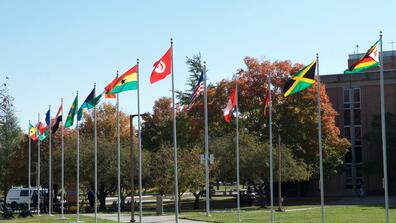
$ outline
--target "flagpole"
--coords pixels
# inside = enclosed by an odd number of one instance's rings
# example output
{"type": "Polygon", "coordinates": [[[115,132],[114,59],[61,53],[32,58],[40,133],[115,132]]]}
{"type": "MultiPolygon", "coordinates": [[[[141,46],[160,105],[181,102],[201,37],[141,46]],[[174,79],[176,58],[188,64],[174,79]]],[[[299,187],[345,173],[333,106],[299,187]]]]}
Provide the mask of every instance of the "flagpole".
{"type": "Polygon", "coordinates": [[[63,117],[64,119],[63,112],[63,98],[61,98],[62,117],[61,124],[61,188],[62,186],[61,193],[61,219],[65,219],[64,212],[64,174],[64,130],[63,117]]]}
{"type": "MultiPolygon", "coordinates": [[[[79,187],[79,172],[80,154],[80,143],[79,126],[79,122],[77,118],[76,122],[77,138],[77,172],[77,211],[76,209],[77,215],[77,222],[80,222],[80,218],[79,211],[80,207],[79,200],[80,193],[79,192],[80,188],[79,187]]],[[[77,92],[77,98],[78,96],[78,90],[77,92]]]]}
{"type": "MultiPolygon", "coordinates": [[[[37,215],[40,216],[40,163],[41,159],[40,158],[40,136],[38,138],[38,155],[37,172],[37,204],[37,215]]],[[[38,113],[38,122],[40,122],[40,113],[38,113]]],[[[37,131],[39,131],[38,128],[37,131]]],[[[39,134],[40,135],[40,131],[39,134]]]]}
{"type": "Polygon", "coordinates": [[[382,40],[382,31],[380,31],[380,85],[381,107],[381,121],[382,139],[383,161],[384,184],[384,190],[386,218],[386,223],[389,223],[389,207],[388,186],[388,182],[387,163],[387,151],[386,132],[386,128],[385,121],[386,123],[385,110],[384,89],[384,76],[383,61],[382,40]]]}
{"type": "Polygon", "coordinates": [[[28,137],[28,192],[29,196],[28,203],[28,210],[30,213],[31,203],[31,145],[30,128],[31,124],[29,119],[28,137]]]}
{"type": "MultiPolygon", "coordinates": [[[[97,156],[97,126],[96,107],[96,103],[94,107],[93,107],[94,125],[94,215],[95,223],[97,222],[97,182],[98,182],[97,175],[97,163],[98,165],[97,156]]],[[[94,86],[95,92],[94,99],[96,96],[96,83],[94,83],[94,86]]]]}
{"type": "MultiPolygon", "coordinates": [[[[117,128],[116,126],[117,134],[117,194],[118,194],[117,198],[118,204],[117,213],[117,217],[118,223],[120,222],[121,201],[120,197],[121,193],[120,184],[120,135],[119,116],[119,93],[117,93],[117,97],[116,114],[116,122],[117,128]]],[[[117,77],[118,75],[118,70],[117,72],[117,77]]]]}
{"type": "Polygon", "coordinates": [[[178,196],[179,192],[178,187],[178,177],[177,156],[177,147],[176,126],[176,113],[175,104],[174,83],[174,76],[173,55],[173,38],[171,38],[171,49],[172,55],[171,53],[172,80],[172,102],[173,128],[173,140],[174,146],[173,144],[174,156],[174,166],[175,186],[175,222],[178,223],[179,221],[179,200],[178,196]]]}
{"type": "Polygon", "coordinates": [[[204,61],[203,71],[204,79],[204,108],[205,128],[205,155],[205,176],[206,184],[205,182],[206,194],[206,216],[210,216],[210,192],[209,171],[209,158],[208,139],[208,123],[207,94],[207,86],[206,77],[207,79],[206,72],[206,62],[204,61]]]}
{"type": "MultiPolygon", "coordinates": [[[[141,223],[142,221],[142,154],[141,135],[141,129],[140,110],[140,85],[139,66],[139,59],[137,59],[137,82],[138,86],[137,93],[138,113],[138,137],[139,157],[139,222],[141,223]]],[[[131,196],[134,196],[134,192],[133,191],[131,196]]],[[[131,203],[132,206],[135,204],[131,203]]]]}
{"type": "Polygon", "coordinates": [[[272,105],[271,86],[271,72],[269,72],[268,77],[268,87],[269,105],[269,147],[270,175],[270,191],[271,219],[271,223],[274,223],[275,218],[274,213],[274,209],[273,204],[274,206],[273,189],[273,145],[272,140],[273,136],[272,131],[272,105]]]}
{"type": "Polygon", "coordinates": [[[236,104],[236,162],[237,182],[237,218],[238,222],[241,221],[240,212],[240,170],[239,163],[240,159],[239,144],[239,116],[238,97],[238,74],[236,74],[235,86],[236,104]]]}
{"type": "Polygon", "coordinates": [[[322,131],[321,114],[321,110],[320,87],[320,83],[319,62],[319,56],[320,55],[316,54],[317,70],[316,68],[317,74],[317,102],[318,122],[318,141],[319,149],[320,169],[320,186],[321,206],[321,222],[323,223],[325,222],[324,203],[324,192],[323,171],[323,161],[322,140],[322,131]]]}
{"type": "Polygon", "coordinates": [[[48,199],[49,197],[48,206],[48,215],[51,216],[52,216],[52,130],[51,126],[52,126],[51,114],[50,109],[51,111],[51,107],[49,104],[49,120],[50,120],[49,124],[48,128],[49,126],[49,176],[48,195],[48,199]]]}

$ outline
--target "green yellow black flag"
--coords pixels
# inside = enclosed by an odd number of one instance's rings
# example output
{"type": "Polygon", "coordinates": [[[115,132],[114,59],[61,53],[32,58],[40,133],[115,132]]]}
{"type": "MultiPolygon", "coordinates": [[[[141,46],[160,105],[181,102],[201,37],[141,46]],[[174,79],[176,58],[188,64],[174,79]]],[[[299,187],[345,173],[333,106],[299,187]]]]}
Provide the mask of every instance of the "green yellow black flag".
{"type": "Polygon", "coordinates": [[[302,69],[293,76],[293,78],[286,82],[285,86],[284,87],[284,96],[286,97],[293,94],[297,93],[310,87],[315,83],[315,78],[316,60],[313,61],[313,62],[302,69]]]}

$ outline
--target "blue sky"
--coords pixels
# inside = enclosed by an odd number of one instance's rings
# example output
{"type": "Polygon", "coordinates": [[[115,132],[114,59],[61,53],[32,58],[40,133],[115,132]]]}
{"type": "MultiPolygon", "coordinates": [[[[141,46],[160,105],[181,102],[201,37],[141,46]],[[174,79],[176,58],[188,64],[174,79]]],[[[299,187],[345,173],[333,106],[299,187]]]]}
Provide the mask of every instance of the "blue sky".
{"type": "MultiPolygon", "coordinates": [[[[26,131],[28,119],[36,121],[38,112],[43,114],[51,104],[54,116],[60,103],[60,97],[64,97],[64,116],[68,111],[77,90],[81,93],[79,100],[83,101],[96,82],[99,90],[114,78],[117,69],[122,73],[135,64],[137,57],[141,62],[141,90],[142,112],[152,111],[153,103],[157,98],[170,95],[170,78],[152,85],[148,84],[153,62],[160,58],[169,46],[170,37],[174,38],[174,56],[176,89],[183,91],[188,73],[184,62],[186,57],[200,52],[207,62],[209,81],[216,82],[224,78],[229,78],[239,68],[243,68],[243,58],[248,55],[261,59],[280,60],[289,59],[293,62],[307,63],[314,59],[316,52],[320,54],[320,70],[322,74],[340,73],[345,69],[348,54],[354,52],[356,43],[360,45],[360,52],[366,51],[378,38],[379,29],[384,32],[384,50],[390,50],[391,46],[388,42],[396,41],[395,16],[396,1],[338,1],[268,1],[264,0],[224,1],[203,0],[199,1],[162,1],[146,0],[142,1],[122,0],[107,1],[101,0],[37,1],[5,0],[0,2],[0,76],[3,81],[8,75],[11,93],[15,98],[15,105],[21,126],[26,131]]],[[[136,113],[136,92],[122,93],[120,106],[123,111],[129,113],[136,113]]]]}

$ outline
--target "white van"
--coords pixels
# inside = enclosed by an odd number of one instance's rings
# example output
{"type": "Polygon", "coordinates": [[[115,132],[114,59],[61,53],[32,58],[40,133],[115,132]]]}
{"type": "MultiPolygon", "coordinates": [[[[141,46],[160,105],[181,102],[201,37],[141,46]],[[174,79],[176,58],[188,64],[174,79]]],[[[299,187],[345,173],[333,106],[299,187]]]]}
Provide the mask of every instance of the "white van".
{"type": "MultiPolygon", "coordinates": [[[[8,192],[6,198],[6,203],[9,204],[27,204],[29,201],[30,198],[30,202],[33,203],[31,199],[32,199],[34,193],[37,193],[37,187],[31,187],[31,191],[30,192],[31,194],[29,199],[29,188],[17,187],[12,187],[8,192]]],[[[43,188],[40,189],[41,200],[42,200],[45,193],[47,193],[47,189],[43,188]]]]}

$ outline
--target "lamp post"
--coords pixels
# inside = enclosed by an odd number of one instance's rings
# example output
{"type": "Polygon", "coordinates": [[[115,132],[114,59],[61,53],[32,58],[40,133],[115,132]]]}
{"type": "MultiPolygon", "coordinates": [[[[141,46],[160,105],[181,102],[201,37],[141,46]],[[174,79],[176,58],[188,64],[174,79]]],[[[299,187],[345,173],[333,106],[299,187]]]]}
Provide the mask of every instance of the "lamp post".
{"type": "MultiPolygon", "coordinates": [[[[138,114],[132,114],[134,115],[130,115],[130,142],[131,140],[130,148],[130,158],[131,166],[130,170],[131,184],[131,216],[130,223],[132,223],[136,222],[135,218],[134,209],[134,194],[135,190],[134,183],[134,173],[135,169],[134,152],[134,133],[133,118],[139,116],[138,114]]],[[[139,115],[143,117],[148,115],[148,113],[144,113],[144,114],[139,115]]],[[[140,131],[139,128],[138,131],[140,131]]]]}

